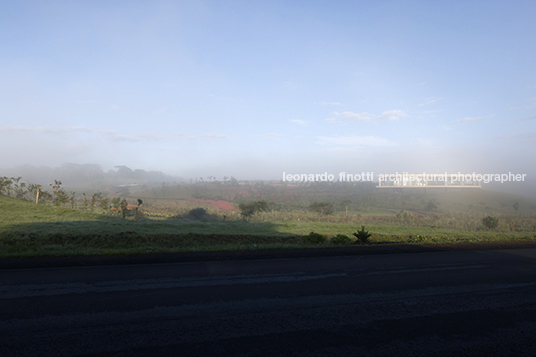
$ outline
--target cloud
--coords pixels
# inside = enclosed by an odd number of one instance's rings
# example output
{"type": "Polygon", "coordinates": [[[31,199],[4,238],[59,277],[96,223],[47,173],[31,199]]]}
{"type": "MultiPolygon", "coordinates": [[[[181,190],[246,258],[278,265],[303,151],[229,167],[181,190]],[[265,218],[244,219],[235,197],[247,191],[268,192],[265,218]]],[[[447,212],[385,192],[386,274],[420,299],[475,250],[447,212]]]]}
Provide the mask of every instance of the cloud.
{"type": "Polygon", "coordinates": [[[253,134],[253,136],[258,137],[262,137],[269,140],[274,140],[278,138],[278,137],[285,136],[285,134],[273,133],[268,133],[264,134],[253,134]]]}
{"type": "Polygon", "coordinates": [[[444,109],[440,109],[442,110],[432,110],[424,111],[421,113],[425,114],[428,114],[440,112],[444,111],[444,109]]]}
{"type": "Polygon", "coordinates": [[[284,86],[285,88],[291,90],[297,90],[302,88],[303,87],[299,84],[291,81],[289,81],[284,84],[284,86]]]}
{"type": "Polygon", "coordinates": [[[386,111],[381,114],[382,115],[377,116],[378,119],[388,120],[389,121],[394,121],[398,120],[402,117],[406,117],[409,115],[405,114],[402,110],[389,110],[391,111],[386,111]]]}
{"type": "Polygon", "coordinates": [[[535,116],[531,116],[520,119],[515,121],[516,122],[526,121],[535,120],[536,118],[536,114],[535,116]]]}
{"type": "Polygon", "coordinates": [[[429,100],[428,100],[425,102],[418,105],[419,106],[426,106],[434,103],[438,100],[436,99],[431,99],[429,100]]]}
{"type": "Polygon", "coordinates": [[[357,136],[335,137],[331,137],[317,136],[318,144],[327,145],[357,146],[390,146],[395,144],[387,139],[380,138],[373,136],[357,136]]]}
{"type": "Polygon", "coordinates": [[[346,111],[341,113],[337,112],[332,112],[332,117],[325,119],[325,120],[329,122],[333,122],[337,120],[337,118],[341,118],[350,121],[357,122],[361,122],[368,121],[371,119],[371,115],[367,113],[356,113],[348,111],[346,111]]]}
{"type": "Polygon", "coordinates": [[[145,133],[127,134],[119,133],[118,131],[109,129],[93,129],[83,126],[70,126],[66,127],[52,126],[29,127],[17,126],[0,126],[0,133],[16,133],[31,134],[58,135],[73,135],[79,133],[99,135],[112,142],[149,142],[170,141],[179,138],[209,140],[229,139],[229,136],[225,134],[209,133],[194,136],[188,135],[183,132],[165,133],[143,132],[145,133]]]}
{"type": "Polygon", "coordinates": [[[307,124],[307,122],[303,120],[298,119],[294,119],[289,121],[291,121],[291,122],[301,126],[306,126],[307,124]]]}
{"type": "Polygon", "coordinates": [[[506,139],[508,140],[521,141],[527,141],[532,142],[536,141],[536,132],[527,132],[529,133],[525,133],[510,135],[505,135],[495,138],[504,140],[506,139]]]}
{"type": "Polygon", "coordinates": [[[66,127],[54,126],[25,127],[21,126],[0,126],[0,132],[9,132],[32,133],[36,133],[56,135],[65,134],[72,134],[78,132],[90,133],[94,131],[89,128],[82,126],[70,126],[66,127]]]}
{"type": "MultiPolygon", "coordinates": [[[[198,136],[197,137],[204,140],[216,140],[227,139],[231,138],[229,136],[225,134],[211,133],[205,133],[207,134],[202,134],[198,136]]],[[[195,135],[194,137],[191,138],[195,138],[195,135]]]]}
{"type": "Polygon", "coordinates": [[[494,117],[494,115],[487,115],[489,116],[471,117],[467,117],[459,119],[458,118],[455,122],[460,123],[457,125],[463,125],[473,121],[477,121],[479,120],[486,119],[494,117]]]}
{"type": "Polygon", "coordinates": [[[532,104],[531,105],[523,107],[526,109],[532,109],[536,108],[536,97],[532,98],[527,100],[532,102],[532,104]]]}

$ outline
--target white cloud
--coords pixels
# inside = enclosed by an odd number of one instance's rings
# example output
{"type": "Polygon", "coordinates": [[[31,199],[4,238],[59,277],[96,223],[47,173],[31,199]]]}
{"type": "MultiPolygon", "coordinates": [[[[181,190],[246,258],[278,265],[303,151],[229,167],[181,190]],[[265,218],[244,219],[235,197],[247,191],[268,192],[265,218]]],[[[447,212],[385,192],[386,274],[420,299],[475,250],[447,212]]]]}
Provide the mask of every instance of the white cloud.
{"type": "Polygon", "coordinates": [[[532,103],[531,105],[523,107],[526,109],[532,109],[536,108],[536,97],[530,99],[527,101],[531,101],[532,103]]]}
{"type": "Polygon", "coordinates": [[[294,119],[289,121],[291,121],[291,122],[301,126],[306,126],[307,124],[307,122],[303,120],[298,119],[294,119]]]}
{"type": "Polygon", "coordinates": [[[188,135],[182,132],[168,133],[160,133],[148,132],[132,134],[133,135],[120,133],[118,131],[109,129],[93,129],[83,126],[70,126],[66,127],[52,126],[30,127],[16,126],[0,126],[0,133],[15,133],[55,135],[73,135],[79,133],[97,134],[112,142],[147,142],[168,141],[180,138],[210,140],[228,139],[230,137],[225,134],[209,133],[193,136],[188,135]]]}
{"type": "Polygon", "coordinates": [[[477,121],[479,120],[486,119],[494,117],[494,115],[488,115],[488,116],[470,117],[461,118],[456,120],[455,122],[460,123],[457,125],[461,125],[466,124],[473,121],[477,121]]]}
{"type": "Polygon", "coordinates": [[[425,114],[428,114],[440,112],[444,111],[444,109],[440,109],[442,110],[432,110],[424,111],[421,113],[425,114]]]}
{"type": "MultiPolygon", "coordinates": [[[[229,136],[225,134],[211,133],[205,133],[207,134],[202,134],[198,136],[197,137],[204,140],[214,140],[227,139],[231,138],[229,136]]],[[[192,137],[195,138],[195,137],[196,136],[192,137]]]]}
{"type": "Polygon", "coordinates": [[[78,132],[82,132],[89,133],[94,131],[89,128],[82,126],[70,126],[66,127],[54,126],[25,127],[21,126],[4,126],[0,128],[0,132],[11,132],[32,133],[53,134],[51,135],[66,134],[70,134],[78,132]]]}
{"type": "Polygon", "coordinates": [[[417,106],[426,106],[434,103],[438,100],[436,99],[431,99],[427,100],[427,101],[420,104],[417,106]]]}
{"type": "Polygon", "coordinates": [[[377,116],[378,119],[386,120],[390,121],[394,121],[398,120],[402,117],[406,117],[409,115],[405,114],[402,110],[389,110],[391,111],[386,111],[381,114],[382,115],[377,116]]]}
{"type": "Polygon", "coordinates": [[[526,121],[535,120],[536,118],[536,114],[535,116],[532,116],[526,117],[515,121],[517,122],[526,121]]]}
{"type": "Polygon", "coordinates": [[[332,117],[324,119],[329,122],[333,122],[337,120],[337,118],[341,118],[349,121],[360,122],[368,121],[371,119],[371,115],[368,113],[356,113],[348,111],[346,111],[341,113],[337,112],[332,112],[332,117]]]}
{"type": "Polygon", "coordinates": [[[528,132],[526,133],[517,134],[511,135],[506,135],[498,137],[496,138],[499,139],[507,139],[517,141],[528,141],[532,143],[536,140],[536,132],[528,132]]]}
{"type": "Polygon", "coordinates": [[[319,144],[328,145],[357,146],[390,146],[395,144],[387,139],[380,138],[373,136],[357,136],[335,137],[328,137],[320,136],[316,138],[320,141],[316,142],[319,144]]]}

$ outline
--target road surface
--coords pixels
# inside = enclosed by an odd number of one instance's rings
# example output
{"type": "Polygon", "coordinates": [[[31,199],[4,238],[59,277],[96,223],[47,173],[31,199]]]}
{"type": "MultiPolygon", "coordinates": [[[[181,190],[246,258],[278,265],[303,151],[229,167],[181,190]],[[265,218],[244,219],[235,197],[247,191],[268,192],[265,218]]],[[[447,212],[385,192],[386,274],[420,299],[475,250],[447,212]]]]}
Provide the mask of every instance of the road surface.
{"type": "Polygon", "coordinates": [[[536,249],[512,249],[508,250],[447,252],[225,261],[109,266],[0,270],[0,356],[340,356],[536,356],[536,249]]]}

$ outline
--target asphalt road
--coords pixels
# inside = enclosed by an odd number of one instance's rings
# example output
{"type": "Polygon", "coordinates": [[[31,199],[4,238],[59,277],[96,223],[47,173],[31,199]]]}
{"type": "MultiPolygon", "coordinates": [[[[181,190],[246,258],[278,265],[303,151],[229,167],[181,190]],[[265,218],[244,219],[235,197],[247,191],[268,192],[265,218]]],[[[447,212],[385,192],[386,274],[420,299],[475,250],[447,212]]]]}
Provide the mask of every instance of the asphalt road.
{"type": "Polygon", "coordinates": [[[447,252],[223,261],[109,266],[0,270],[0,356],[282,356],[536,356],[536,249],[447,252]]]}

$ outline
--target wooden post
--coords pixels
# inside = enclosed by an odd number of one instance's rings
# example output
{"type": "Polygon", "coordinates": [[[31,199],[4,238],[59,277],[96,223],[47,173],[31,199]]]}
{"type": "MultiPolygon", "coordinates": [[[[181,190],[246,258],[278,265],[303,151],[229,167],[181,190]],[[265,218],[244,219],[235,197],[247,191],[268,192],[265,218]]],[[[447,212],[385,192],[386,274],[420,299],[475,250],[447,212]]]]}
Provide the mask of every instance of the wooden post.
{"type": "Polygon", "coordinates": [[[38,188],[37,187],[36,198],[36,204],[38,204],[39,200],[40,193],[40,189],[38,188]]]}

